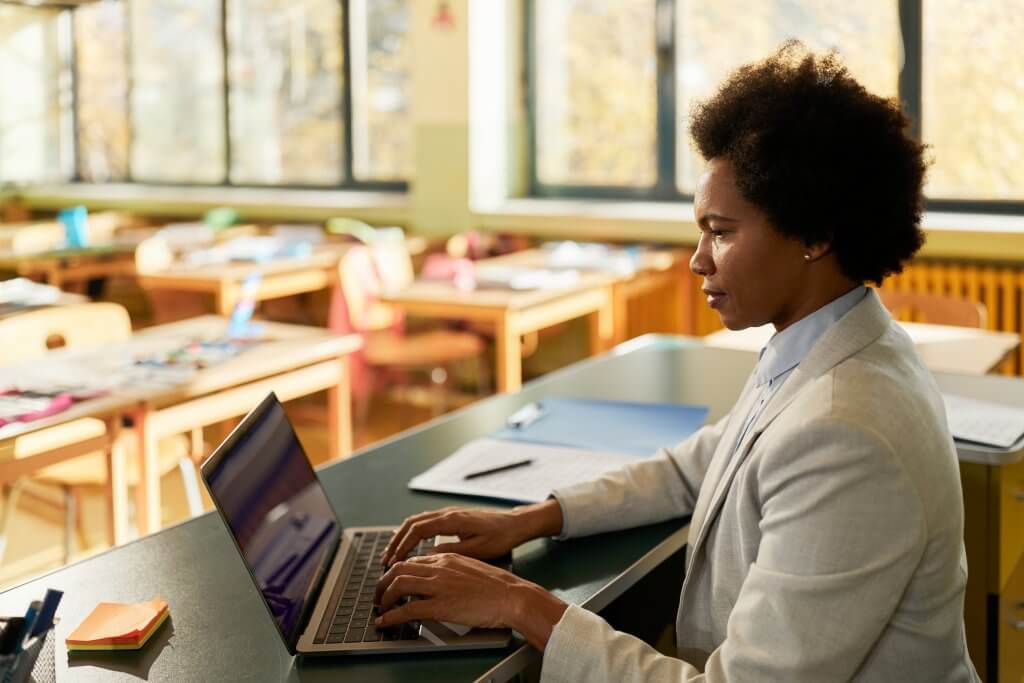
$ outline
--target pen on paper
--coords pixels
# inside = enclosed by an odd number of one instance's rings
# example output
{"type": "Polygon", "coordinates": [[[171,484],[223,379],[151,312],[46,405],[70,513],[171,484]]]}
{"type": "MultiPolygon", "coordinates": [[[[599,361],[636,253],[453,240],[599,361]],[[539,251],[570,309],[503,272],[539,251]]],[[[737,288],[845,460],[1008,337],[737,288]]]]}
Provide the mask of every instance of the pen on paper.
{"type": "Polygon", "coordinates": [[[464,479],[467,480],[505,471],[529,465],[533,462],[531,458],[526,460],[518,461],[492,468],[471,473],[464,475],[464,479]]]}

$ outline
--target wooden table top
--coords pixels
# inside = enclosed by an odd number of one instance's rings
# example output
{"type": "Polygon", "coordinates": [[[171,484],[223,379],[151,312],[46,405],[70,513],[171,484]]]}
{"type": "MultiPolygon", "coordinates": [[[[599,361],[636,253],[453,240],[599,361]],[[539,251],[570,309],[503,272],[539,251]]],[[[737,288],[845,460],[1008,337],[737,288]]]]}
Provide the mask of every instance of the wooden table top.
{"type": "Polygon", "coordinates": [[[560,269],[574,269],[591,272],[607,272],[619,279],[629,279],[643,272],[668,270],[676,266],[680,260],[689,258],[691,251],[680,247],[649,248],[641,247],[637,252],[635,264],[637,269],[631,273],[618,273],[585,267],[559,266],[552,265],[551,254],[545,248],[533,248],[483,260],[478,262],[499,265],[560,269]]]}
{"type": "Polygon", "coordinates": [[[212,340],[224,337],[228,325],[224,318],[211,315],[153,327],[138,332],[124,343],[84,349],[59,349],[49,352],[43,359],[0,367],[0,387],[24,385],[44,385],[48,382],[71,384],[113,383],[108,394],[78,402],[66,410],[48,417],[24,423],[13,423],[0,428],[0,442],[35,431],[85,417],[103,417],[127,410],[141,403],[167,405],[353,352],[361,346],[361,338],[353,335],[339,335],[322,328],[271,322],[259,322],[261,343],[209,368],[161,380],[134,363],[138,358],[174,349],[192,340],[212,340]]]}
{"type": "Polygon", "coordinates": [[[198,283],[203,282],[242,281],[254,272],[265,276],[311,269],[324,269],[337,267],[342,255],[353,245],[349,243],[328,243],[316,245],[309,256],[281,258],[263,262],[231,262],[190,267],[184,264],[177,264],[165,270],[140,274],[139,279],[143,285],[159,283],[182,282],[198,283]]]}
{"type": "MultiPolygon", "coordinates": [[[[612,285],[617,277],[611,273],[581,271],[577,281],[568,286],[523,290],[500,287],[479,287],[473,290],[460,290],[449,281],[417,280],[402,290],[385,293],[379,297],[383,301],[397,305],[445,303],[466,307],[519,310],[543,304],[576,294],[612,285]]],[[[475,266],[480,269],[490,266],[512,266],[535,267],[503,256],[477,261],[475,266]]]]}

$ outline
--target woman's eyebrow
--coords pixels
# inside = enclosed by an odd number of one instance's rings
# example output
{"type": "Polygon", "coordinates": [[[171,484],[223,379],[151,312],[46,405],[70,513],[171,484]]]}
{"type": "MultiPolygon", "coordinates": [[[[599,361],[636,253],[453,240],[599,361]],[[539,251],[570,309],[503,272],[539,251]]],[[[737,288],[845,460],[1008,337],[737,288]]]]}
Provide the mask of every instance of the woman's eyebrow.
{"type": "Polygon", "coordinates": [[[702,215],[698,221],[699,224],[703,225],[712,220],[728,222],[738,222],[738,219],[733,218],[719,214],[713,213],[708,213],[702,215]]]}

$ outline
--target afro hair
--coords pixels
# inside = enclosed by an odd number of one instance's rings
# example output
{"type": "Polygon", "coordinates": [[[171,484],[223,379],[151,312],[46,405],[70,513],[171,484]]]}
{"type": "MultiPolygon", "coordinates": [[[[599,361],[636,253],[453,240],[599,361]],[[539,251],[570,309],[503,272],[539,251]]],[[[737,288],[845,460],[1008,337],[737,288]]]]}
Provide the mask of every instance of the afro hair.
{"type": "Polygon", "coordinates": [[[762,209],[778,231],[808,245],[829,243],[844,274],[854,281],[880,283],[885,276],[897,272],[925,241],[920,226],[926,165],[924,146],[908,135],[909,121],[897,101],[873,95],[856,81],[834,53],[816,56],[797,41],[789,41],[766,60],[741,67],[730,76],[714,96],[694,107],[689,128],[695,145],[705,159],[725,158],[734,166],[739,190],[746,200],[762,209]]]}

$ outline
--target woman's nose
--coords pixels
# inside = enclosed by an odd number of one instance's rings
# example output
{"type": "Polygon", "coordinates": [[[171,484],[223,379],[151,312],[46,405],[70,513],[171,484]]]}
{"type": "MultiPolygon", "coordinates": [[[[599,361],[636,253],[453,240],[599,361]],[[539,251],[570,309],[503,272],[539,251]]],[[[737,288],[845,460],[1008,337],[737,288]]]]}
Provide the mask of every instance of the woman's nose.
{"type": "Polygon", "coordinates": [[[711,275],[714,271],[714,264],[710,252],[710,242],[704,234],[702,233],[697,246],[690,260],[689,264],[691,271],[696,275],[704,277],[711,275]]]}

